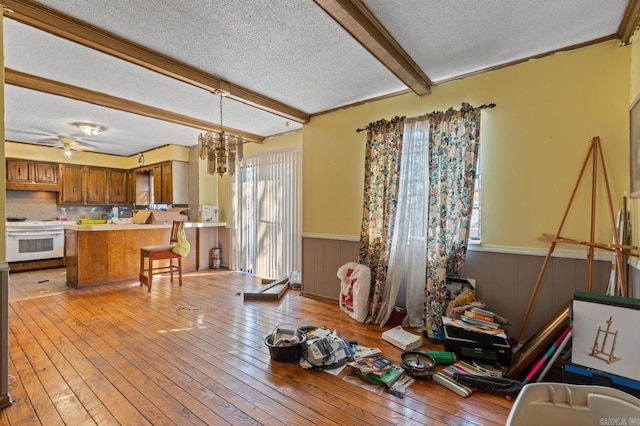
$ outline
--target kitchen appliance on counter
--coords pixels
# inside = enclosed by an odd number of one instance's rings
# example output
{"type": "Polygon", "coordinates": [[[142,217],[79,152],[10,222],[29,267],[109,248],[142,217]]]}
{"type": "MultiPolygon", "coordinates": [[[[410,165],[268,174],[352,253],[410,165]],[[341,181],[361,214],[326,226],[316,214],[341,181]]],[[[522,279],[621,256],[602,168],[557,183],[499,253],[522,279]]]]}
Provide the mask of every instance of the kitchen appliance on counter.
{"type": "Polygon", "coordinates": [[[18,222],[6,222],[6,262],[15,262],[62,258],[64,255],[64,234],[63,223],[59,221],[25,221],[18,222]]]}

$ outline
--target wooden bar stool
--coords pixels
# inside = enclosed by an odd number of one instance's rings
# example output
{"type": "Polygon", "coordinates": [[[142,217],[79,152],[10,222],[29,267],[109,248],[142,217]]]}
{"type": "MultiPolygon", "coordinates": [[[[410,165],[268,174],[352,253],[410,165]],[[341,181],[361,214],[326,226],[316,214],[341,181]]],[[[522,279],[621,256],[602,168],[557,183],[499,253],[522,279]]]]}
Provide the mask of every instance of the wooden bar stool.
{"type": "Polygon", "coordinates": [[[182,286],[181,256],[173,251],[178,239],[178,235],[183,225],[183,221],[173,221],[169,244],[165,245],[145,246],[140,248],[140,287],[147,285],[149,293],[151,290],[153,273],[166,272],[170,272],[170,282],[173,283],[173,277],[174,271],[177,271],[179,276],[179,285],[182,286]],[[169,260],[169,265],[165,266],[160,266],[154,267],[154,260],[169,260]],[[148,264],[146,269],[147,273],[145,275],[145,258],[148,259],[148,264]],[[173,260],[177,258],[177,265],[174,265],[173,260]]]}

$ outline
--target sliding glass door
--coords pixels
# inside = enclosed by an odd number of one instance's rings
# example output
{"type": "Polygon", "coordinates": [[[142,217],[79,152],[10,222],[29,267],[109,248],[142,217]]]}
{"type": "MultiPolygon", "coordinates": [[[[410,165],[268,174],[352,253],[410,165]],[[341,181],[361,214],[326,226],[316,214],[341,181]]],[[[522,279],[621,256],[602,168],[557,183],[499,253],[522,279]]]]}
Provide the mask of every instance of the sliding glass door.
{"type": "Polygon", "coordinates": [[[233,236],[234,258],[232,262],[232,268],[264,278],[277,279],[299,270],[301,265],[301,151],[298,147],[289,150],[268,152],[253,156],[246,156],[236,173],[233,187],[234,213],[234,231],[233,236]]]}

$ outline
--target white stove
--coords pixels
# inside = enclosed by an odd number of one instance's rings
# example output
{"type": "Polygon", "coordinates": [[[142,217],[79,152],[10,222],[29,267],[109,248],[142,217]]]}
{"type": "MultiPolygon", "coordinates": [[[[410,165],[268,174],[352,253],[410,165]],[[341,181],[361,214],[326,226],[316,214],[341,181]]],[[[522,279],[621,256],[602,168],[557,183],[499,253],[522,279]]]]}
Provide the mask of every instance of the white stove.
{"type": "Polygon", "coordinates": [[[6,222],[6,262],[13,262],[48,259],[62,258],[64,254],[64,235],[63,222],[57,221],[25,221],[21,222],[6,222]]]}

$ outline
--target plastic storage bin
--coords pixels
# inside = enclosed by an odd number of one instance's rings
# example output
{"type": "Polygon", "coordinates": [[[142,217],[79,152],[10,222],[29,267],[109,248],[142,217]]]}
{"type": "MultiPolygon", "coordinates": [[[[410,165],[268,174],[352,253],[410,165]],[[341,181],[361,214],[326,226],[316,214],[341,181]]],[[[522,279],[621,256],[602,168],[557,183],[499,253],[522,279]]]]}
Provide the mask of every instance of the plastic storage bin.
{"type": "Polygon", "coordinates": [[[525,386],[518,396],[512,408],[506,423],[507,426],[550,425],[597,425],[640,424],[640,399],[617,389],[603,386],[589,385],[573,385],[561,383],[533,383],[525,386]]]}

